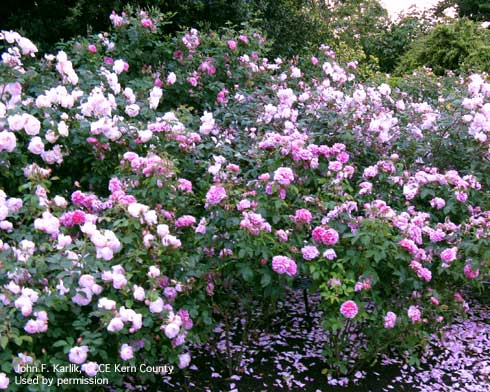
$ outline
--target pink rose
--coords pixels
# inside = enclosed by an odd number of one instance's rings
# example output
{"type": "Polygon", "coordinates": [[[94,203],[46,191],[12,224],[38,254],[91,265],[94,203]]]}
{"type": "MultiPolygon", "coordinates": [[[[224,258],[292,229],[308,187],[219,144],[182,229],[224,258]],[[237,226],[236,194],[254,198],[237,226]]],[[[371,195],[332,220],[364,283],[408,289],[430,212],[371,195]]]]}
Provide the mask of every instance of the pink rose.
{"type": "Polygon", "coordinates": [[[302,208],[295,211],[295,215],[291,219],[297,223],[310,223],[313,217],[310,211],[302,208]]]}
{"type": "Polygon", "coordinates": [[[431,207],[438,209],[441,209],[445,207],[445,203],[446,204],[444,199],[438,197],[434,197],[430,202],[431,207]]]}
{"type": "Polygon", "coordinates": [[[293,181],[294,179],[294,175],[293,171],[289,168],[285,167],[279,167],[274,173],[274,181],[275,181],[280,184],[286,186],[290,185],[293,181]]]}
{"type": "Polygon", "coordinates": [[[146,18],[143,18],[141,21],[141,25],[146,28],[151,28],[153,27],[153,23],[150,19],[146,18]]]}
{"type": "Polygon", "coordinates": [[[272,260],[272,268],[276,273],[281,274],[288,274],[286,275],[292,276],[296,275],[297,271],[297,266],[294,260],[291,259],[285,256],[274,256],[272,260]]]}
{"type": "Polygon", "coordinates": [[[88,362],[84,364],[83,364],[81,368],[81,370],[85,372],[89,377],[93,377],[97,375],[98,371],[98,364],[95,362],[88,362]]]}
{"type": "Polygon", "coordinates": [[[125,361],[128,360],[132,359],[134,356],[134,352],[133,348],[129,345],[127,344],[123,344],[121,347],[119,352],[120,354],[121,359],[125,361]]]}
{"type": "Polygon", "coordinates": [[[70,362],[80,365],[86,361],[88,352],[89,350],[88,346],[82,346],[78,347],[74,347],[69,350],[69,358],[70,362]]]}
{"type": "Polygon", "coordinates": [[[388,311],[384,319],[384,328],[394,328],[394,325],[395,327],[397,317],[396,314],[390,311],[388,311]]]}
{"type": "Polygon", "coordinates": [[[223,186],[217,185],[219,186],[212,186],[209,190],[206,195],[206,204],[210,205],[214,205],[218,204],[227,197],[227,195],[226,191],[223,186]]]}
{"type": "Polygon", "coordinates": [[[451,262],[455,260],[457,256],[458,247],[453,247],[451,248],[449,248],[441,252],[440,257],[442,261],[447,262],[451,262]]]}
{"type": "Polygon", "coordinates": [[[477,269],[473,270],[471,265],[470,264],[466,264],[464,268],[464,273],[466,277],[470,279],[474,279],[478,277],[479,275],[479,269],[477,269]]]}
{"type": "Polygon", "coordinates": [[[320,253],[316,247],[309,245],[311,246],[306,246],[301,249],[302,254],[304,259],[307,260],[312,260],[319,256],[321,254],[320,253]]]}
{"type": "Polygon", "coordinates": [[[230,50],[235,50],[237,48],[237,44],[236,41],[232,40],[228,40],[227,43],[228,46],[230,50]]]}
{"type": "Polygon", "coordinates": [[[420,321],[421,319],[421,312],[418,308],[417,306],[410,306],[407,312],[409,318],[411,319],[412,323],[416,323],[420,321]]]}
{"type": "Polygon", "coordinates": [[[358,312],[358,308],[357,304],[353,301],[352,300],[348,300],[341,305],[340,310],[341,314],[345,317],[350,319],[354,318],[357,314],[358,312]]]}
{"type": "Polygon", "coordinates": [[[7,389],[10,381],[6,374],[2,372],[1,374],[0,372],[0,389],[7,389]]]}

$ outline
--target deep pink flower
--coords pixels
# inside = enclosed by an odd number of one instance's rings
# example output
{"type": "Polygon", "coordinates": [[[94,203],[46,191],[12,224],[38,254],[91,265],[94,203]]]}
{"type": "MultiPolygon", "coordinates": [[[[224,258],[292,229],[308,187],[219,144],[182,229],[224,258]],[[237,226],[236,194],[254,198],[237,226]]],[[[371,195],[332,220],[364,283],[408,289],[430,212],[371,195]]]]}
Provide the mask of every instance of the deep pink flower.
{"type": "Polygon", "coordinates": [[[196,222],[196,218],[190,215],[186,215],[179,217],[175,222],[175,226],[178,228],[188,227],[193,226],[196,222]]]}
{"type": "Polygon", "coordinates": [[[457,256],[458,247],[453,247],[451,248],[446,249],[440,254],[441,260],[443,260],[445,262],[451,262],[455,260],[457,256]]]}
{"type": "Polygon", "coordinates": [[[345,317],[351,319],[355,317],[358,313],[358,308],[357,304],[353,301],[352,300],[348,300],[341,305],[340,310],[341,314],[345,317]]]}
{"type": "Polygon", "coordinates": [[[339,238],[338,232],[335,229],[331,228],[326,229],[320,226],[314,229],[312,233],[313,238],[316,242],[325,244],[326,245],[330,246],[334,245],[338,242],[339,238]]]}
{"type": "Polygon", "coordinates": [[[396,314],[390,311],[389,311],[384,318],[384,328],[394,328],[394,325],[395,327],[397,317],[396,314]]]}
{"type": "Polygon", "coordinates": [[[177,60],[183,60],[184,56],[184,54],[181,50],[177,50],[173,52],[173,57],[177,60]]]}
{"type": "Polygon", "coordinates": [[[153,23],[150,19],[146,18],[143,18],[141,21],[141,25],[146,28],[151,28],[153,27],[153,23]]]}
{"type": "Polygon", "coordinates": [[[466,202],[468,198],[468,194],[464,192],[455,192],[455,194],[456,198],[459,202],[464,203],[466,202]]]}
{"type": "Polygon", "coordinates": [[[178,184],[178,189],[187,193],[192,192],[192,182],[188,180],[180,178],[181,179],[178,179],[179,186],[178,184]]]}
{"type": "Polygon", "coordinates": [[[232,40],[228,40],[227,43],[228,46],[230,50],[235,50],[237,48],[237,44],[236,41],[232,40]]]}
{"type": "Polygon", "coordinates": [[[290,218],[297,223],[310,223],[313,217],[310,211],[306,209],[299,209],[295,211],[295,215],[290,218]]]}
{"type": "Polygon", "coordinates": [[[416,254],[418,249],[417,245],[415,244],[413,240],[404,238],[406,239],[399,240],[399,245],[403,247],[405,249],[411,254],[416,254]]]}
{"type": "Polygon", "coordinates": [[[84,212],[80,210],[77,210],[73,212],[72,219],[73,224],[76,224],[80,225],[84,224],[86,219],[85,214],[84,212]]]}
{"type": "Polygon", "coordinates": [[[471,265],[470,264],[466,264],[464,268],[464,273],[466,277],[470,279],[474,279],[478,277],[479,275],[479,269],[473,270],[471,265]]]}

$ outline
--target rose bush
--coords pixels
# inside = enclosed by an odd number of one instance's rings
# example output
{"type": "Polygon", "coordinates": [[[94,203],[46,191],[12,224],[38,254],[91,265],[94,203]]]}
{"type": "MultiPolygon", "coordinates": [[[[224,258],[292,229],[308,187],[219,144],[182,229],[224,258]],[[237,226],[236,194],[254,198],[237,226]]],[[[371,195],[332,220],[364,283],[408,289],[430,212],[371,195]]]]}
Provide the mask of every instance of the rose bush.
{"type": "MultiPolygon", "coordinates": [[[[173,39],[161,38],[159,27],[166,22],[161,14],[143,12],[111,15],[114,31],[66,43],[58,53],[41,56],[29,40],[14,32],[1,31],[4,48],[1,67],[0,138],[1,185],[0,200],[0,293],[1,387],[7,386],[22,364],[79,364],[87,376],[97,375],[97,363],[173,363],[184,369],[190,362],[189,343],[208,341],[218,321],[228,327],[234,314],[244,314],[243,332],[246,338],[251,314],[258,305],[268,312],[298,275],[312,278],[312,290],[320,290],[325,317],[324,327],[332,333],[331,345],[324,349],[331,371],[347,373],[392,347],[414,353],[457,312],[467,306],[459,290],[488,278],[489,254],[488,133],[490,129],[490,86],[481,75],[437,80],[420,74],[407,81],[387,80],[377,84],[360,83],[356,78],[357,63],[338,64],[331,49],[323,45],[315,55],[293,61],[266,59],[267,44],[259,32],[246,31],[234,37],[230,30],[205,36],[192,29],[173,39]],[[345,357],[346,349],[358,359],[353,367],[345,357]]],[[[159,380],[155,374],[126,375],[109,373],[111,384],[120,388],[159,380]]]]}

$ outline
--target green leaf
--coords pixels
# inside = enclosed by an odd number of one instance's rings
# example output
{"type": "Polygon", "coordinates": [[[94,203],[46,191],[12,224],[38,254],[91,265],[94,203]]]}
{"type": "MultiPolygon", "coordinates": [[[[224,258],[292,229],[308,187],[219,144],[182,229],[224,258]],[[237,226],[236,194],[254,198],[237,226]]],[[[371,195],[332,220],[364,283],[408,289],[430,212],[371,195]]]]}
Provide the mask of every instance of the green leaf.
{"type": "Polygon", "coordinates": [[[261,286],[264,287],[268,286],[271,282],[271,276],[269,272],[267,272],[263,274],[261,280],[261,286]]]}
{"type": "Polygon", "coordinates": [[[249,265],[247,264],[242,264],[242,266],[240,268],[240,272],[242,276],[245,281],[251,281],[253,278],[253,271],[249,265]]]}
{"type": "Polygon", "coordinates": [[[1,336],[0,339],[0,346],[4,351],[7,346],[9,341],[9,340],[7,336],[1,336]]]}

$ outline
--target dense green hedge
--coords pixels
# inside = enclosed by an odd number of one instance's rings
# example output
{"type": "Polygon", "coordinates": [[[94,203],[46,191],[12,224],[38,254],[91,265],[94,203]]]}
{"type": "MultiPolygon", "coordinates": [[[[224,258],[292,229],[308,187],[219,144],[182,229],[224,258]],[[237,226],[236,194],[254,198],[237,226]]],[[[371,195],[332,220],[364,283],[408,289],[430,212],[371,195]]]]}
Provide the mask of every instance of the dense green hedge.
{"type": "Polygon", "coordinates": [[[397,73],[400,74],[411,72],[420,67],[424,66],[429,67],[438,75],[442,75],[448,70],[458,72],[484,71],[489,73],[490,69],[490,31],[482,27],[479,23],[464,19],[460,19],[453,23],[449,24],[442,24],[437,26],[427,35],[422,37],[414,42],[412,46],[403,56],[397,69],[397,73]]]}

